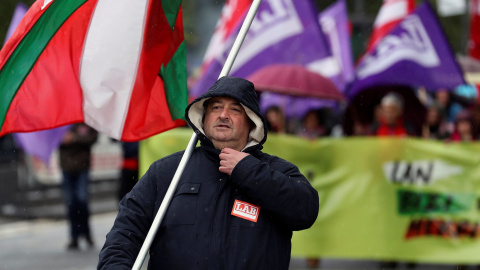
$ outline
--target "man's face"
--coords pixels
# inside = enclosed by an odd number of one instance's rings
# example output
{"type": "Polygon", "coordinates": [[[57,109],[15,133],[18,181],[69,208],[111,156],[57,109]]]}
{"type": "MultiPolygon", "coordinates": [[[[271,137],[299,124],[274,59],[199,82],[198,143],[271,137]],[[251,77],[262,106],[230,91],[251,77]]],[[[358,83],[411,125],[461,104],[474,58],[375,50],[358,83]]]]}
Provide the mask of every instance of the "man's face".
{"type": "Polygon", "coordinates": [[[392,125],[396,123],[396,122],[401,116],[402,115],[402,111],[397,105],[393,104],[382,104],[382,111],[385,121],[388,125],[392,125]]]}
{"type": "Polygon", "coordinates": [[[211,140],[217,149],[221,149],[228,147],[240,151],[244,148],[247,143],[250,130],[250,124],[249,119],[243,107],[239,102],[232,98],[226,97],[215,97],[210,99],[208,104],[203,122],[205,135],[211,140]]]}

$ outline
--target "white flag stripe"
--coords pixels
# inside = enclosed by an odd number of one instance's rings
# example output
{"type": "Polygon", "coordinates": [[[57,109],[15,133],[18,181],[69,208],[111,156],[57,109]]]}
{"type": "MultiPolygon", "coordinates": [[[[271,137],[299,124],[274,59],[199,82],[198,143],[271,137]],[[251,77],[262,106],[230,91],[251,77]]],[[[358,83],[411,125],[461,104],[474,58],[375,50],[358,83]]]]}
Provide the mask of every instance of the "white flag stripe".
{"type": "Polygon", "coordinates": [[[396,21],[401,19],[408,14],[408,10],[407,1],[398,1],[390,3],[386,3],[382,6],[380,11],[376,18],[375,22],[374,23],[375,26],[380,26],[386,24],[390,22],[396,21]]]}
{"type": "Polygon", "coordinates": [[[80,81],[83,91],[84,102],[83,106],[85,122],[103,133],[110,134],[117,139],[121,138],[124,124],[128,110],[131,95],[135,81],[142,47],[145,19],[148,7],[148,0],[99,0],[95,9],[86,38],[80,69],[80,81]]]}
{"type": "Polygon", "coordinates": [[[331,57],[328,57],[311,62],[307,65],[307,68],[312,71],[320,74],[328,78],[332,78],[331,77],[340,75],[341,71],[341,69],[338,58],[334,56],[329,56],[331,57]]]}

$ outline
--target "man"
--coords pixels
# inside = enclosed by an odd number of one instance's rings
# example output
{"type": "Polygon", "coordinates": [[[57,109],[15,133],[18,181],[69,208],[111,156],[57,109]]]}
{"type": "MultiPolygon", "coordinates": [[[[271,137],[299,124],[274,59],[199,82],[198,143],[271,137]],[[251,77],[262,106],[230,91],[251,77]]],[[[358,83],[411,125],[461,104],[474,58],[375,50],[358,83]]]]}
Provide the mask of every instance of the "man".
{"type": "Polygon", "coordinates": [[[90,247],[94,245],[89,226],[88,187],[90,181],[89,172],[91,160],[91,147],[96,141],[98,136],[98,132],[92,128],[82,123],[73,125],[71,129],[63,136],[60,148],[60,166],[62,170],[63,178],[63,187],[65,202],[67,206],[67,210],[70,227],[70,241],[66,248],[70,250],[75,250],[79,248],[78,239],[83,236],[90,247]]]}
{"type": "Polygon", "coordinates": [[[373,135],[380,136],[393,136],[400,137],[411,136],[415,134],[413,128],[404,122],[403,115],[403,100],[401,96],[393,92],[387,94],[382,98],[379,109],[378,123],[375,124],[373,128],[373,135]]]}
{"type": "MultiPolygon", "coordinates": [[[[149,269],[289,269],[292,230],[308,229],[314,222],[318,213],[318,195],[295,165],[277,157],[260,152],[267,137],[266,121],[261,114],[253,84],[247,80],[231,77],[223,77],[212,86],[209,91],[192,102],[186,109],[186,120],[199,136],[202,145],[195,149],[181,178],[175,194],[150,249],[149,269]]],[[[178,165],[183,153],[176,153],[155,162],[133,189],[120,203],[119,214],[100,254],[98,269],[131,269],[178,165]]]]}

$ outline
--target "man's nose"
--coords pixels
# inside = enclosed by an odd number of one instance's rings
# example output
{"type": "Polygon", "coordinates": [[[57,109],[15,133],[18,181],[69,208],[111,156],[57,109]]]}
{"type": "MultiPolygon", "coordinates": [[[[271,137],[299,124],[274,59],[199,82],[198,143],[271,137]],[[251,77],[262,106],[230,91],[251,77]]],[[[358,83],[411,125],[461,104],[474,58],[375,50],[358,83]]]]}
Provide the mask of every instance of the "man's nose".
{"type": "Polygon", "coordinates": [[[220,117],[223,119],[229,119],[229,115],[227,110],[228,109],[224,108],[223,109],[220,113],[220,117]]]}

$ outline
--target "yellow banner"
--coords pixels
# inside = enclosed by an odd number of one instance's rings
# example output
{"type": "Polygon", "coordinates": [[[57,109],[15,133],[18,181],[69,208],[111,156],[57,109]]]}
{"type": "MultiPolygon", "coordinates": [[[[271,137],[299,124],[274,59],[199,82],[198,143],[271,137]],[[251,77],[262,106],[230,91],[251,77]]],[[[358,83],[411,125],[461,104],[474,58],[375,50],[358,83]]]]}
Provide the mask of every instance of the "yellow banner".
{"type": "MultiPolygon", "coordinates": [[[[415,139],[381,138],[375,137],[307,140],[292,136],[269,135],[264,151],[290,161],[297,165],[319,193],[320,207],[318,218],[312,229],[294,233],[292,256],[367,259],[403,260],[413,262],[456,263],[480,263],[480,198],[480,144],[447,143],[415,139]]],[[[140,143],[141,172],[145,172],[150,164],[157,159],[185,148],[192,133],[189,128],[171,130],[140,143]]]]}

